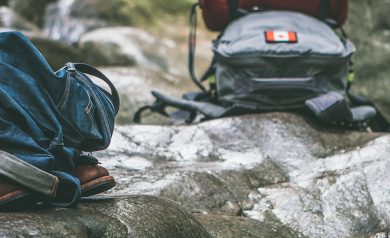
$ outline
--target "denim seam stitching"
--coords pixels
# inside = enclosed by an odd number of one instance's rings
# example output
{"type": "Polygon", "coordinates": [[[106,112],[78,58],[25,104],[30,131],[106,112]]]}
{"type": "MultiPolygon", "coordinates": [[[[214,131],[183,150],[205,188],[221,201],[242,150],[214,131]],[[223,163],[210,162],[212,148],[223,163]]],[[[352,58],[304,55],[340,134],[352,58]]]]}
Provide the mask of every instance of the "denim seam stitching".
{"type": "Polygon", "coordinates": [[[60,101],[56,107],[60,110],[63,110],[64,107],[68,98],[69,98],[70,86],[70,84],[69,75],[67,75],[66,83],[64,92],[62,97],[60,101]]]}
{"type": "MultiPolygon", "coordinates": [[[[99,104],[99,100],[92,87],[89,82],[88,82],[82,77],[80,77],[78,73],[75,76],[75,77],[91,90],[91,91],[93,95],[96,99],[99,104]]],[[[102,105],[98,105],[102,107],[101,108],[100,110],[102,111],[104,124],[106,128],[106,133],[109,133],[110,131],[109,126],[107,120],[107,116],[102,105]]]]}
{"type": "Polygon", "coordinates": [[[84,108],[84,112],[86,112],[88,114],[89,113],[91,109],[93,104],[92,101],[91,97],[88,93],[88,96],[89,100],[87,105],[85,109],[84,108]]]}
{"type": "Polygon", "coordinates": [[[95,136],[99,135],[98,134],[97,127],[96,129],[96,124],[94,120],[94,116],[91,114],[91,110],[93,106],[93,102],[91,97],[92,96],[88,95],[89,101],[85,109],[84,110],[84,111],[88,116],[90,120],[92,125],[92,129],[91,133],[95,136]]]}

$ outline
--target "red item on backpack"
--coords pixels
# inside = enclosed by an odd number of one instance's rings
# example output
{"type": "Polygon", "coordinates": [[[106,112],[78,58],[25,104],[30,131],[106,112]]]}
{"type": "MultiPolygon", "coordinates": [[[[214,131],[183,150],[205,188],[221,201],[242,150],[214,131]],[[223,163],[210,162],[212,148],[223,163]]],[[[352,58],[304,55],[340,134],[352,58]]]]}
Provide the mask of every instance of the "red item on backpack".
{"type": "MultiPolygon", "coordinates": [[[[271,10],[284,10],[301,12],[316,17],[320,17],[322,9],[321,10],[323,0],[236,0],[237,8],[244,10],[251,10],[257,7],[257,8],[271,10]]],[[[207,28],[213,31],[221,31],[235,18],[230,15],[231,10],[229,7],[229,0],[198,0],[202,9],[203,15],[207,28]]],[[[346,21],[348,13],[348,0],[329,0],[329,9],[326,9],[327,13],[327,17],[337,22],[338,26],[342,26],[346,21]]]]}

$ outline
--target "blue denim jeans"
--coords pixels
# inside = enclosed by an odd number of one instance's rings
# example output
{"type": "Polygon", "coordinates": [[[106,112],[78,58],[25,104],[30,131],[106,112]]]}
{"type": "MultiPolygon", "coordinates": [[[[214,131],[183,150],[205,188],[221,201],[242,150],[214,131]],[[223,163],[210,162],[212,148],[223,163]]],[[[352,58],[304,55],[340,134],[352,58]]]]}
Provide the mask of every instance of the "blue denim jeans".
{"type": "Polygon", "coordinates": [[[49,202],[59,206],[74,206],[80,201],[80,184],[78,179],[73,175],[81,150],[92,151],[107,148],[113,131],[115,114],[117,110],[109,99],[110,95],[99,88],[94,84],[90,82],[88,77],[79,72],[70,72],[67,66],[57,72],[52,70],[42,55],[25,36],[17,32],[0,33],[0,149],[41,170],[45,171],[58,177],[60,181],[56,197],[49,202]]]}

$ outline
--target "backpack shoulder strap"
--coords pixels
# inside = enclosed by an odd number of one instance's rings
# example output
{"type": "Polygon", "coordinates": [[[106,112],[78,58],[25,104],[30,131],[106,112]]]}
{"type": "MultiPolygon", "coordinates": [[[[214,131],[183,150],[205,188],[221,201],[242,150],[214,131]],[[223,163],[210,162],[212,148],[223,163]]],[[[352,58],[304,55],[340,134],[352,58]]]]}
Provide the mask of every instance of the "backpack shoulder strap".
{"type": "Polygon", "coordinates": [[[331,0],[322,0],[320,1],[319,18],[322,20],[326,20],[329,16],[331,8],[331,0]]]}
{"type": "Polygon", "coordinates": [[[189,42],[188,50],[189,48],[188,59],[188,69],[192,80],[197,87],[204,92],[206,92],[206,89],[196,75],[195,68],[195,59],[197,35],[197,13],[196,11],[199,5],[199,3],[197,3],[192,5],[190,16],[190,25],[189,42]]]}
{"type": "Polygon", "coordinates": [[[236,19],[237,17],[238,10],[239,6],[238,4],[238,0],[226,0],[228,1],[229,11],[230,20],[232,21],[236,19]]]}
{"type": "Polygon", "coordinates": [[[135,123],[140,123],[142,118],[142,113],[147,110],[151,110],[152,112],[156,112],[164,116],[173,118],[176,117],[172,114],[169,114],[165,109],[169,106],[180,110],[190,112],[190,118],[186,121],[191,122],[195,119],[195,114],[199,113],[203,114],[205,117],[210,119],[223,117],[227,110],[227,109],[223,107],[209,102],[197,101],[190,99],[180,99],[169,96],[156,91],[152,91],[152,95],[157,99],[153,104],[149,106],[145,106],[139,109],[135,114],[133,119],[135,123]]]}

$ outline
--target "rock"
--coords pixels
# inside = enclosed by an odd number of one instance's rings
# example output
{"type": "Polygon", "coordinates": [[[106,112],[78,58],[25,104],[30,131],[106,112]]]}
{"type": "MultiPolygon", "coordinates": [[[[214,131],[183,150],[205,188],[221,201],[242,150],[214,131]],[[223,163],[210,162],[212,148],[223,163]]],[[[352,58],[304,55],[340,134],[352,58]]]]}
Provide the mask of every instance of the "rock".
{"type": "Polygon", "coordinates": [[[51,237],[56,235],[62,237],[210,237],[207,232],[216,237],[316,237],[323,238],[384,236],[390,224],[390,180],[388,155],[390,151],[390,135],[384,134],[332,130],[319,127],[312,121],[299,115],[286,113],[271,113],[221,119],[188,126],[155,126],[145,125],[117,126],[112,142],[108,150],[94,154],[117,180],[117,186],[107,193],[83,200],[77,209],[44,209],[19,213],[0,214],[0,234],[5,237],[51,237]],[[199,223],[184,211],[178,204],[196,217],[199,223]],[[157,198],[153,196],[162,196],[166,198],[157,198]]]}
{"type": "Polygon", "coordinates": [[[84,13],[90,12],[86,6],[79,8],[75,6],[80,2],[84,2],[86,1],[66,0],[59,0],[51,4],[47,7],[45,15],[45,22],[43,27],[45,36],[56,40],[60,40],[68,44],[72,44],[78,42],[82,34],[94,29],[108,25],[105,21],[84,13]],[[85,14],[73,14],[73,11],[81,12],[85,14]]]}
{"type": "Polygon", "coordinates": [[[273,221],[262,222],[258,222],[258,221],[236,216],[217,215],[211,214],[200,214],[196,215],[197,219],[201,221],[204,225],[206,229],[208,229],[213,237],[219,237],[230,238],[243,237],[248,238],[269,237],[288,238],[303,237],[302,235],[293,231],[279,222],[280,221],[271,222],[273,221]]]}
{"type": "Polygon", "coordinates": [[[16,12],[32,23],[36,25],[41,26],[43,25],[43,19],[46,8],[46,6],[50,3],[56,1],[54,0],[9,0],[8,5],[16,12]]]}
{"type": "Polygon", "coordinates": [[[118,186],[106,196],[113,197],[120,197],[132,194],[160,195],[176,201],[193,213],[212,235],[220,237],[290,237],[367,237],[387,229],[390,224],[390,211],[387,205],[390,201],[390,184],[388,155],[390,151],[390,136],[381,134],[320,129],[314,122],[297,115],[284,113],[265,114],[221,119],[190,126],[149,126],[145,125],[117,126],[110,149],[96,154],[118,180],[118,186]]]}
{"type": "MultiPolygon", "coordinates": [[[[80,51],[73,47],[51,39],[42,36],[41,31],[21,31],[23,34],[28,37],[31,41],[39,50],[41,52],[52,68],[54,70],[59,69],[64,66],[66,62],[79,62],[85,61],[83,56],[80,51]]],[[[20,31],[20,30],[13,28],[0,28],[0,32],[16,31],[20,31]]]]}
{"type": "MultiPolygon", "coordinates": [[[[24,31],[23,29],[22,33],[27,36],[43,55],[50,65],[53,70],[57,70],[61,68],[68,62],[84,62],[89,64],[94,65],[99,62],[99,58],[93,58],[88,56],[84,54],[83,50],[78,49],[77,47],[66,44],[60,41],[54,40],[46,37],[39,31],[24,31]]],[[[15,31],[21,31],[14,28],[0,28],[0,32],[15,31]]]]}
{"type": "Polygon", "coordinates": [[[64,66],[68,62],[88,62],[82,53],[76,48],[55,40],[50,39],[39,34],[31,33],[33,34],[27,34],[28,37],[44,56],[49,63],[53,70],[57,70],[64,66]]]}
{"type": "Polygon", "coordinates": [[[123,198],[107,199],[101,198],[85,199],[83,204],[76,209],[44,209],[28,213],[26,212],[1,214],[0,219],[0,231],[1,237],[93,237],[125,237],[144,238],[153,237],[180,238],[184,237],[193,238],[208,238],[210,236],[198,221],[175,203],[163,198],[148,196],[130,196],[123,198]]]}
{"type": "Polygon", "coordinates": [[[15,28],[20,30],[29,31],[39,31],[39,28],[32,24],[22,17],[20,16],[11,9],[7,7],[3,6],[1,7],[0,8],[0,26],[6,28],[15,28]]]}
{"type": "Polygon", "coordinates": [[[375,235],[370,237],[371,238],[388,238],[389,236],[384,232],[380,232],[382,233],[379,233],[375,235]]]}
{"type": "MultiPolygon", "coordinates": [[[[137,60],[130,55],[127,55],[123,53],[121,48],[117,45],[113,43],[101,44],[88,42],[82,45],[82,50],[85,54],[86,58],[88,58],[88,61],[93,61],[98,66],[133,66],[137,64],[137,60]]],[[[143,54],[140,52],[139,56],[143,59],[143,54]]],[[[138,49],[134,48],[136,51],[138,54],[138,49]]]]}
{"type": "Polygon", "coordinates": [[[177,57],[176,53],[176,45],[174,42],[167,39],[159,39],[141,29],[129,27],[111,27],[109,28],[102,28],[89,32],[82,36],[79,43],[81,48],[88,49],[85,53],[100,54],[102,60],[101,65],[129,65],[134,64],[153,69],[160,69],[172,74],[181,75],[184,70],[173,63],[177,57]],[[181,72],[177,72],[180,68],[181,72]]]}

